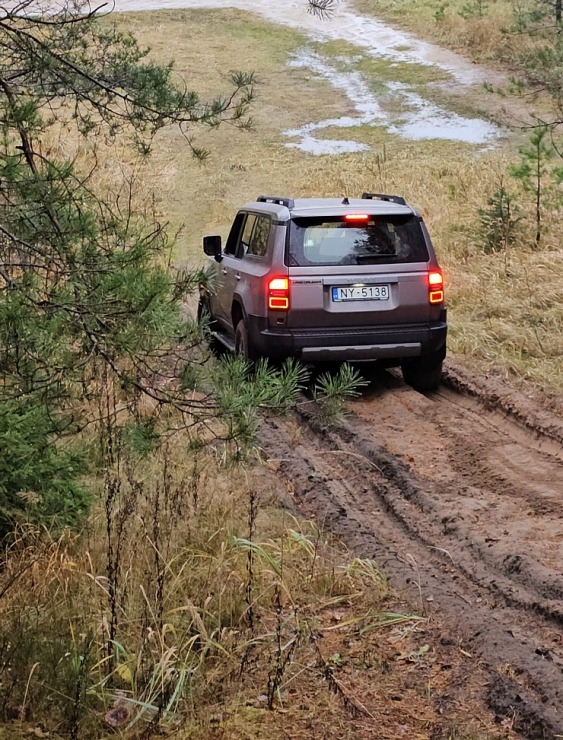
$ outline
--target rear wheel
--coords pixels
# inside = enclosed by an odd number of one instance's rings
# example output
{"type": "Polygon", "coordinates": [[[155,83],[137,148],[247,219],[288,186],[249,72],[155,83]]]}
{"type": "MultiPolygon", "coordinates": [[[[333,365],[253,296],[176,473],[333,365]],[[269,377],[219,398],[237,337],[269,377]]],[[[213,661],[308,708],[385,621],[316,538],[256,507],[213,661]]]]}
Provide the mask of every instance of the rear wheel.
{"type": "Polygon", "coordinates": [[[433,355],[424,357],[410,359],[402,364],[402,372],[405,382],[419,392],[426,392],[436,390],[441,383],[443,366],[443,360],[441,355],[437,357],[433,355]]]}
{"type": "Polygon", "coordinates": [[[241,319],[236,326],[235,337],[235,352],[251,363],[258,359],[258,354],[252,346],[248,334],[244,319],[241,319]]]}

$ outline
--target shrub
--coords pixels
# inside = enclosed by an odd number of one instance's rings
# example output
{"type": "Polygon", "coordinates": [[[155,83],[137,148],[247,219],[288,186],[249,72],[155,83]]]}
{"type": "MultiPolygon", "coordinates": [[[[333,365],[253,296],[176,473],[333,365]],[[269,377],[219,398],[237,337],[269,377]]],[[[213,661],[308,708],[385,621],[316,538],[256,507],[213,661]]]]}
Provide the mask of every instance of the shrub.
{"type": "Polygon", "coordinates": [[[480,244],[484,252],[488,254],[505,250],[513,244],[517,235],[520,218],[516,214],[519,207],[514,203],[512,194],[505,188],[501,180],[500,186],[487,200],[487,208],[479,208],[479,230],[480,244]]]}

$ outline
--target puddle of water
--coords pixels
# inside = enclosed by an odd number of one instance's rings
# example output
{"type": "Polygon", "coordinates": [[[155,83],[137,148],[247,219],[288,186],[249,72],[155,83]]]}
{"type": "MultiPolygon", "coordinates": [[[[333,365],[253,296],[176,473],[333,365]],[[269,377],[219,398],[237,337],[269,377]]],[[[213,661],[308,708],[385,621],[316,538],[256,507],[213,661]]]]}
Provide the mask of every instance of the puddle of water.
{"type": "Polygon", "coordinates": [[[299,143],[289,143],[284,146],[291,148],[296,148],[304,152],[316,155],[338,155],[348,153],[355,153],[369,150],[370,147],[366,144],[361,143],[350,140],[341,140],[319,139],[310,135],[302,134],[299,143]]]}
{"type": "Polygon", "coordinates": [[[395,133],[404,138],[412,140],[437,139],[456,141],[472,144],[491,143],[501,136],[501,131],[497,126],[481,119],[473,118],[466,118],[446,110],[426,100],[403,84],[395,82],[387,84],[388,88],[402,96],[411,109],[404,122],[390,125],[387,129],[388,133],[395,133]]]}
{"type": "MultiPolygon", "coordinates": [[[[396,82],[383,84],[386,91],[382,98],[399,104],[402,114],[386,112],[367,85],[363,76],[357,71],[342,72],[333,67],[317,53],[299,54],[290,64],[296,67],[306,67],[348,97],[357,115],[329,119],[284,132],[286,136],[299,140],[286,145],[312,154],[337,154],[363,151],[370,148],[366,144],[351,140],[329,140],[315,137],[314,132],[330,128],[351,128],[362,125],[378,125],[386,127],[387,132],[410,140],[441,139],[477,144],[490,143],[501,134],[499,129],[483,120],[465,118],[442,108],[423,98],[403,83],[396,82]]],[[[258,14],[270,21],[292,27],[318,41],[343,40],[365,50],[372,56],[388,60],[390,64],[415,63],[445,70],[460,86],[480,83],[494,75],[456,54],[402,31],[396,30],[377,20],[349,10],[348,0],[339,0],[330,19],[322,20],[308,12],[306,0],[286,0],[282,7],[271,0],[114,0],[113,6],[116,12],[200,8],[222,9],[230,7],[258,14]]],[[[29,13],[34,8],[54,12],[61,0],[34,0],[26,9],[29,13]]],[[[16,0],[7,0],[6,7],[17,5],[16,0]]],[[[90,7],[98,7],[96,0],[90,0],[90,7]]],[[[345,59],[350,65],[354,59],[345,59]]]]}
{"type": "Polygon", "coordinates": [[[321,56],[313,52],[302,51],[288,65],[295,68],[307,68],[319,77],[326,79],[335,88],[343,92],[353,105],[359,115],[327,119],[321,122],[308,124],[300,128],[283,131],[284,135],[293,138],[298,138],[299,142],[286,144],[286,146],[299,149],[312,154],[338,154],[365,151],[369,149],[368,145],[349,140],[340,140],[320,139],[313,136],[313,132],[329,128],[349,128],[372,123],[377,120],[385,121],[385,116],[378,103],[371,94],[361,74],[357,72],[341,73],[324,61],[321,56]]]}
{"type": "Polygon", "coordinates": [[[300,140],[285,145],[316,155],[357,152],[369,149],[368,145],[351,140],[333,140],[314,137],[314,132],[330,128],[349,128],[362,125],[373,125],[384,126],[387,132],[412,140],[434,139],[451,140],[474,144],[481,144],[494,141],[500,134],[500,129],[480,119],[465,118],[444,109],[426,100],[401,82],[382,83],[387,91],[378,98],[372,93],[361,74],[356,71],[344,72],[336,69],[316,53],[304,50],[288,64],[292,67],[309,69],[317,76],[326,80],[335,88],[343,92],[359,115],[328,119],[283,132],[286,136],[300,140]],[[398,104],[405,112],[401,114],[386,112],[383,107],[384,102],[398,104]]]}

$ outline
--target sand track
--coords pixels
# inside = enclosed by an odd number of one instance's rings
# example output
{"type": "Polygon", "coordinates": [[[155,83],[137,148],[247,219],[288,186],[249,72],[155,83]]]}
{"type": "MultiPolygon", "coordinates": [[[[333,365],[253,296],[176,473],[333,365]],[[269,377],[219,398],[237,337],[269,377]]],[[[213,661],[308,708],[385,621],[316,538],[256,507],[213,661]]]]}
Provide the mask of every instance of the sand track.
{"type": "Polygon", "coordinates": [[[291,420],[268,420],[262,430],[263,447],[270,458],[280,460],[278,472],[291,485],[298,508],[340,536],[355,553],[378,560],[393,585],[431,618],[443,622],[447,631],[489,672],[490,682],[482,688],[483,700],[502,717],[513,717],[515,729],[525,738],[552,738],[563,730],[563,423],[551,410],[510,389],[500,381],[477,377],[453,361],[448,367],[445,386],[427,397],[408,389],[398,377],[384,372],[351,407],[351,415],[342,423],[323,426],[307,403],[297,410],[299,434],[290,431],[291,420]]]}

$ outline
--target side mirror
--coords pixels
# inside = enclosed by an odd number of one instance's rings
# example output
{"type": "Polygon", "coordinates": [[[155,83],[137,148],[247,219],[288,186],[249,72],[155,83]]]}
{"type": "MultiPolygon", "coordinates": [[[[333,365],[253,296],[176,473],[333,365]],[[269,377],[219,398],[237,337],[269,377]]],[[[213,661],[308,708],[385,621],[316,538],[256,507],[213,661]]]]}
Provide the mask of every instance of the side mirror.
{"type": "Polygon", "coordinates": [[[214,257],[216,261],[220,262],[222,258],[222,250],[221,235],[214,235],[212,236],[205,236],[203,239],[203,249],[205,254],[209,256],[214,257]]]}

